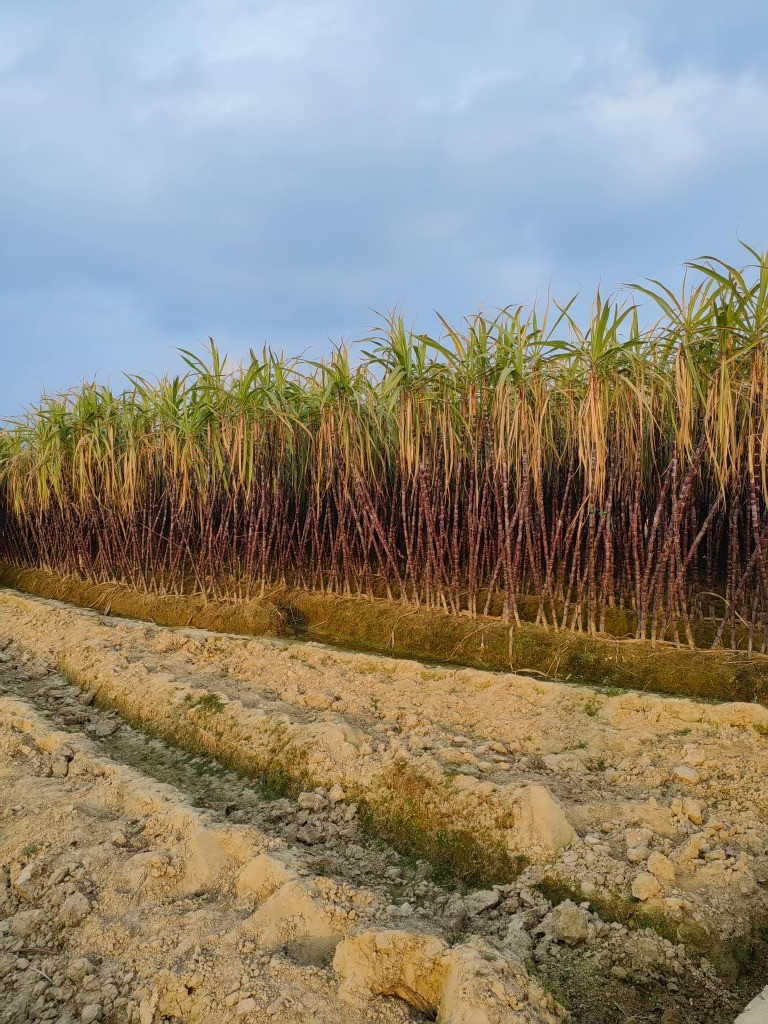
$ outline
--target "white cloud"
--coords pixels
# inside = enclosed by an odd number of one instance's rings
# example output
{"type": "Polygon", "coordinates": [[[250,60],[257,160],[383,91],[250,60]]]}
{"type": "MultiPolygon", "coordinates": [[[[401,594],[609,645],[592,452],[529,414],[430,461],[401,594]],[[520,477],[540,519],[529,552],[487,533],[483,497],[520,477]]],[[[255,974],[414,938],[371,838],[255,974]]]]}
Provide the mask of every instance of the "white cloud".
{"type": "Polygon", "coordinates": [[[265,60],[277,63],[304,60],[308,55],[322,53],[324,48],[350,36],[355,26],[354,5],[342,0],[280,0],[271,3],[256,5],[243,3],[213,4],[207,23],[206,37],[201,42],[201,53],[206,64],[229,64],[255,60],[265,60]]]}
{"type": "Polygon", "coordinates": [[[747,150],[768,145],[768,121],[755,113],[768,109],[768,87],[751,75],[730,76],[692,68],[673,75],[663,75],[653,67],[632,74],[626,82],[616,82],[612,90],[602,89],[583,98],[582,107],[585,123],[596,130],[598,139],[609,147],[602,152],[624,172],[623,188],[629,183],[644,189],[657,190],[676,185],[710,166],[736,160],[747,150]]]}
{"type": "MultiPolygon", "coordinates": [[[[252,338],[297,348],[365,330],[374,309],[400,302],[418,321],[436,307],[450,317],[512,301],[530,301],[552,281],[555,294],[568,293],[575,282],[589,292],[601,271],[613,282],[676,266],[692,252],[717,250],[741,228],[756,243],[768,229],[768,206],[763,181],[768,140],[766,70],[746,63],[747,29],[739,22],[739,47],[727,54],[723,34],[736,31],[713,0],[700,0],[694,24],[691,0],[624,5],[600,1],[485,0],[474,7],[454,0],[183,0],[106,4],[97,0],[5,0],[0,8],[0,196],[4,217],[0,277],[13,360],[0,387],[0,414],[22,393],[31,398],[25,366],[35,365],[53,388],[79,375],[83,352],[95,373],[118,365],[152,370],[162,357],[129,342],[133,333],[156,339],[168,363],[176,338],[188,345],[213,333],[239,354],[252,338]],[[716,184],[730,186],[729,203],[712,204],[716,184]],[[45,357],[52,344],[63,352],[55,361],[45,357]]],[[[768,32],[768,16],[755,6],[754,19],[768,32]]]]}

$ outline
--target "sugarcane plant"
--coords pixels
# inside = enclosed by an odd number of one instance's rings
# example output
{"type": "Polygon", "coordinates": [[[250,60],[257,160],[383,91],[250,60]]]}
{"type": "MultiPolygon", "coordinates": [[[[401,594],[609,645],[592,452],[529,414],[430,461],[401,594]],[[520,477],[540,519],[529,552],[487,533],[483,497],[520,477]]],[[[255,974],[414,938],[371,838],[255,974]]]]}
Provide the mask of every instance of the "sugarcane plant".
{"type": "Polygon", "coordinates": [[[232,369],[212,341],[205,356],[183,350],[184,374],[152,381],[134,375],[121,393],[92,382],[43,400],[0,432],[0,556],[6,563],[97,582],[116,581],[156,594],[202,594],[214,599],[244,601],[287,587],[345,596],[379,597],[457,615],[502,617],[513,629],[524,619],[550,629],[632,636],[658,643],[768,650],[768,254],[746,246],[749,262],[741,269],[707,257],[691,263],[678,293],[655,280],[629,286],[611,300],[597,295],[586,323],[579,323],[573,302],[541,309],[511,307],[452,326],[445,321],[437,338],[413,332],[397,312],[384,317],[357,351],[341,344],[323,361],[301,361],[264,349],[232,369]]]}

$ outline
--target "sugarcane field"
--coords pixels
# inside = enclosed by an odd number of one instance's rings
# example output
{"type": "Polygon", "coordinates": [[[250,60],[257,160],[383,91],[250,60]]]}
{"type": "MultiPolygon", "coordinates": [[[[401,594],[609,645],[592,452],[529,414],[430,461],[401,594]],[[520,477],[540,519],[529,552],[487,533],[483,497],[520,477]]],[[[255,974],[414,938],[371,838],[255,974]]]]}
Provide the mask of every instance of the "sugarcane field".
{"type": "Polygon", "coordinates": [[[768,1024],[768,3],[565,0],[162,0],[0,0],[0,1024],[768,1024]]]}
{"type": "Polygon", "coordinates": [[[231,369],[213,344],[206,356],[186,352],[187,373],[152,383],[134,376],[124,392],[89,384],[44,400],[2,434],[2,589],[0,593],[3,911],[0,962],[5,1021],[190,1020],[529,1022],[732,1021],[765,984],[768,950],[768,535],[766,504],[768,258],[751,249],[752,265],[737,269],[713,260],[694,266],[681,292],[643,290],[661,308],[651,329],[640,328],[638,293],[610,302],[596,298],[590,322],[582,328],[564,307],[473,318],[435,339],[413,333],[397,315],[385,320],[358,361],[345,346],[317,366],[263,352],[231,369]]]}

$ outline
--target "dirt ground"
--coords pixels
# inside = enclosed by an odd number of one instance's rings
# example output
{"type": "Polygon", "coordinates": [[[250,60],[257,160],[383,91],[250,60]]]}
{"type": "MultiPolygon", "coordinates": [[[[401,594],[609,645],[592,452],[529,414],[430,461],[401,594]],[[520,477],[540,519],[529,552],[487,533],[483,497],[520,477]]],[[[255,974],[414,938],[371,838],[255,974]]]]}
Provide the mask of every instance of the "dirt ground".
{"type": "Polygon", "coordinates": [[[579,1024],[730,1022],[768,980],[768,709],[752,704],[707,704],[340,652],[313,645],[154,627],[3,592],[0,601],[0,920],[0,1021],[355,1021],[534,1022],[563,1019],[556,998],[579,1024]],[[473,853],[465,878],[453,847],[444,862],[431,825],[438,817],[447,835],[473,853]],[[403,829],[403,779],[411,787],[409,829],[403,829]],[[522,860],[505,877],[499,848],[522,860]],[[291,784],[275,793],[274,765],[291,784]]]}

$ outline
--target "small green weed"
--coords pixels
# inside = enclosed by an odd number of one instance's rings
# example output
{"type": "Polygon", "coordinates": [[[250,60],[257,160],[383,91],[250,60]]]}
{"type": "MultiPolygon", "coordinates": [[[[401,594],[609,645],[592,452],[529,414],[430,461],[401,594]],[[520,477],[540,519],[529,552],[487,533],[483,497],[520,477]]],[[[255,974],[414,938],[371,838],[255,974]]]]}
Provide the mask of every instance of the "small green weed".
{"type": "Polygon", "coordinates": [[[381,838],[402,855],[422,858],[429,862],[434,878],[445,883],[473,886],[480,886],[509,881],[519,873],[526,862],[524,857],[510,852],[501,841],[496,843],[480,842],[476,835],[463,827],[448,824],[445,809],[445,799],[436,786],[409,769],[399,766],[388,771],[382,781],[380,797],[365,797],[360,799],[361,825],[367,834],[381,838]]]}
{"type": "Polygon", "coordinates": [[[225,704],[216,693],[207,693],[192,701],[192,706],[206,710],[212,713],[219,713],[225,708],[225,704]]]}

